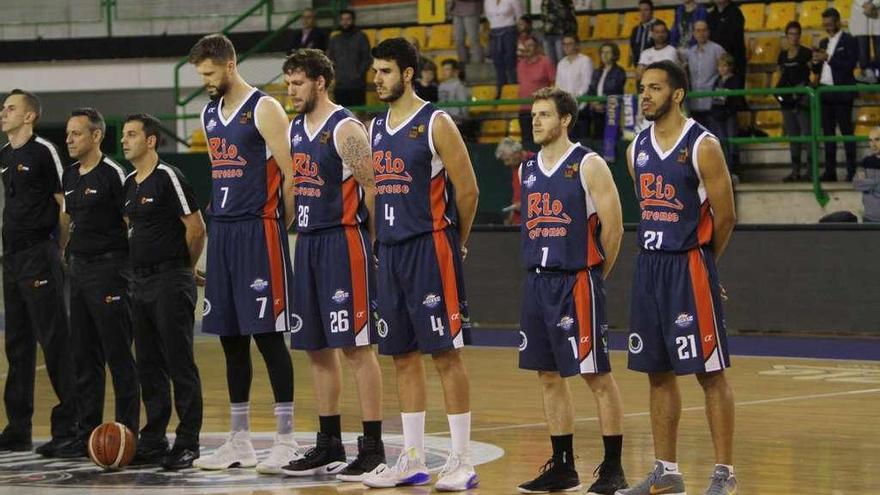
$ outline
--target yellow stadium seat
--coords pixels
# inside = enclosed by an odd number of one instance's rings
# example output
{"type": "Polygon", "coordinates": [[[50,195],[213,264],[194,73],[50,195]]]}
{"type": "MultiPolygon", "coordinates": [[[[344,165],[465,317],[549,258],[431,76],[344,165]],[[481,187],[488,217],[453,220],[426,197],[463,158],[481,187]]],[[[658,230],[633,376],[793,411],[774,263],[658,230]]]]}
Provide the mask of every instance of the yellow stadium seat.
{"type": "Polygon", "coordinates": [[[741,4],[740,8],[745,19],[745,31],[758,31],[764,28],[764,16],[765,4],[761,3],[751,3],[749,4],[741,4]]]}
{"type": "Polygon", "coordinates": [[[880,125],[880,107],[874,106],[862,106],[857,108],[856,113],[856,124],[863,125],[873,126],[880,125]]]}
{"type": "Polygon", "coordinates": [[[628,77],[625,82],[624,91],[625,94],[637,94],[637,90],[636,81],[634,77],[628,77]]]}
{"type": "Polygon", "coordinates": [[[453,34],[453,29],[451,24],[439,24],[432,26],[428,42],[427,49],[434,50],[454,49],[453,34]]]}
{"type": "Polygon", "coordinates": [[[375,29],[363,29],[362,31],[365,35],[367,38],[369,42],[371,47],[375,46],[377,43],[377,30],[375,29]]]}
{"type": "Polygon", "coordinates": [[[674,9],[664,9],[662,10],[656,10],[654,13],[654,17],[663,21],[670,30],[672,28],[674,21],[674,9]]]}
{"type": "Polygon", "coordinates": [[[590,22],[589,17],[585,15],[581,15],[576,17],[578,27],[577,31],[578,39],[583,40],[589,39],[590,35],[590,22]]]}
{"type": "Polygon", "coordinates": [[[591,39],[602,40],[616,39],[618,36],[620,22],[618,13],[607,13],[594,16],[595,20],[595,24],[592,33],[591,39]]]}
{"type": "Polygon", "coordinates": [[[205,134],[203,129],[200,127],[193,131],[190,137],[190,142],[189,153],[202,153],[207,152],[207,142],[205,134]]]}
{"type": "Polygon", "coordinates": [[[799,21],[803,29],[818,28],[822,27],[822,20],[821,13],[829,6],[826,0],[807,0],[800,3],[800,12],[799,21]]]}
{"type": "MultiPolygon", "coordinates": [[[[495,99],[496,89],[494,85],[478,85],[471,88],[472,101],[478,101],[491,100],[495,99]]],[[[487,113],[492,113],[495,109],[495,105],[489,106],[474,106],[470,107],[470,114],[487,113]]]]}
{"type": "MultiPolygon", "coordinates": [[[[745,89],[767,88],[767,72],[754,72],[752,73],[746,73],[745,89]]],[[[772,104],[776,99],[771,95],[757,95],[755,96],[746,96],[746,99],[749,104],[764,105],[772,104]]]]}
{"type": "Polygon", "coordinates": [[[403,37],[409,40],[415,39],[418,43],[419,49],[425,49],[427,45],[427,30],[425,26],[410,26],[403,29],[402,34],[403,37]]]}
{"type": "Polygon", "coordinates": [[[594,67],[596,67],[600,64],[599,53],[599,45],[589,45],[587,46],[582,46],[580,50],[582,54],[590,57],[593,63],[594,67]]]}
{"type": "Polygon", "coordinates": [[[781,39],[777,36],[772,36],[768,37],[763,37],[755,39],[750,51],[749,64],[776,64],[781,48],[781,39]]]}
{"type": "Polygon", "coordinates": [[[508,136],[520,139],[522,134],[520,124],[518,118],[514,118],[509,121],[508,128],[508,136]]]}
{"type": "Polygon", "coordinates": [[[366,94],[366,105],[373,106],[377,105],[381,105],[382,103],[375,91],[368,91],[366,94]]]}
{"type": "Polygon", "coordinates": [[[800,42],[802,46],[809,48],[813,47],[812,46],[812,42],[813,38],[812,34],[808,33],[805,33],[801,35],[801,37],[800,42]]]}
{"type": "Polygon", "coordinates": [[[743,112],[737,112],[737,127],[740,129],[747,129],[751,128],[752,124],[752,113],[748,111],[743,112]]]}
{"type": "Polygon", "coordinates": [[[478,142],[483,143],[496,143],[501,141],[506,136],[508,125],[507,120],[501,119],[489,119],[481,122],[480,127],[480,133],[478,138],[478,142]]]}
{"type": "Polygon", "coordinates": [[[850,17],[851,12],[852,0],[832,0],[830,5],[838,10],[845,25],[846,25],[850,17]]]}
{"type": "MultiPolygon", "coordinates": [[[[485,21],[480,24],[479,39],[480,42],[483,47],[488,47],[489,45],[490,33],[490,29],[488,21],[485,21]]],[[[465,44],[470,47],[469,41],[465,44]]]]}
{"type": "Polygon", "coordinates": [[[388,27],[379,29],[377,36],[377,42],[385,41],[384,40],[401,36],[402,30],[400,27],[388,27]]]}
{"type": "MultiPolygon", "coordinates": [[[[518,84],[507,84],[502,87],[501,99],[519,99],[518,84]]],[[[519,112],[519,105],[499,105],[496,107],[496,111],[501,112],[519,112]]]]}
{"type": "Polygon", "coordinates": [[[790,22],[796,20],[796,4],[793,2],[775,2],[769,4],[769,9],[764,27],[767,30],[783,30],[789,21],[790,22]]]}
{"type": "Polygon", "coordinates": [[[633,28],[639,25],[640,17],[638,11],[632,11],[624,13],[620,33],[620,38],[628,38],[631,34],[633,28]]]}
{"type": "Polygon", "coordinates": [[[755,113],[755,126],[765,132],[770,136],[777,137],[782,135],[782,115],[780,111],[776,110],[763,110],[755,113]]]}
{"type": "Polygon", "coordinates": [[[621,67],[625,67],[628,65],[631,54],[631,47],[628,41],[624,42],[617,43],[620,55],[618,62],[621,67]]]}
{"type": "Polygon", "coordinates": [[[856,124],[854,132],[854,136],[868,136],[870,132],[875,126],[869,125],[856,124]]]}

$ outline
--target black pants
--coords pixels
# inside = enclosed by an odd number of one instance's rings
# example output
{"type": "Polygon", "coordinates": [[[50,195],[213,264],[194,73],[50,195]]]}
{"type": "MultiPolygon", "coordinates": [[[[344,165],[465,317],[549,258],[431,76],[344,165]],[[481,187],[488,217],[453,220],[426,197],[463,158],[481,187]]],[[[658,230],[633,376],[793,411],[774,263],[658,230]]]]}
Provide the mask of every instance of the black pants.
{"type": "Polygon", "coordinates": [[[71,342],[63,296],[63,275],[58,246],[54,241],[46,240],[28,248],[5,253],[3,257],[3,279],[5,314],[5,350],[9,365],[4,394],[4,402],[8,423],[7,430],[29,436],[32,430],[32,417],[34,409],[34,390],[37,342],[42,348],[49,378],[54,391],[60,402],[51,411],[51,433],[53,438],[62,439],[73,438],[77,432],[77,412],[75,394],[75,378],[71,342]]]}
{"type": "MultiPolygon", "coordinates": [[[[842,135],[853,135],[854,130],[853,115],[853,100],[830,100],[824,99],[821,103],[821,114],[823,134],[827,136],[834,136],[838,126],[842,135]]],[[[825,175],[829,177],[836,177],[837,162],[836,158],[837,142],[825,142],[824,146],[825,152],[825,175]]],[[[847,178],[850,179],[855,174],[856,160],[856,142],[846,142],[844,145],[847,163],[847,178]]]]}
{"type": "Polygon", "coordinates": [[[70,324],[76,361],[80,435],[87,437],[93,429],[102,423],[105,389],[105,365],[109,366],[115,398],[115,420],[127,426],[133,432],[137,432],[139,426],[140,394],[135,363],[131,349],[132,339],[128,259],[125,253],[110,253],[104,257],[82,258],[72,255],[69,266],[70,292],[70,324]]]}
{"type": "Polygon", "coordinates": [[[524,149],[531,151],[535,151],[537,148],[533,140],[532,119],[531,113],[527,112],[520,112],[518,117],[521,130],[521,142],[524,149]]]}
{"type": "Polygon", "coordinates": [[[366,101],[366,88],[339,88],[337,87],[334,92],[335,103],[344,107],[365,105],[366,101]]]}
{"type": "Polygon", "coordinates": [[[194,359],[193,344],[194,312],[197,298],[193,271],[181,263],[180,267],[167,269],[153,274],[134,269],[132,289],[132,312],[138,372],[146,414],[146,423],[140,433],[140,441],[151,443],[164,443],[167,426],[171,415],[171,383],[174,388],[174,407],[179,420],[175,445],[190,448],[198,447],[202,420],[203,405],[200,378],[194,359]]]}

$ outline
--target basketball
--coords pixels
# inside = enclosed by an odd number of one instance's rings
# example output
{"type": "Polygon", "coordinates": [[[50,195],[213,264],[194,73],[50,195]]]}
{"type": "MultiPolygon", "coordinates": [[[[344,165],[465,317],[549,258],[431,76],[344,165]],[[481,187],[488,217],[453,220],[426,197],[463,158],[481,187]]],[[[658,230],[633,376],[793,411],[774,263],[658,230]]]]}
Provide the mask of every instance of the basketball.
{"type": "Polygon", "coordinates": [[[91,459],[96,465],[109,470],[121,469],[132,461],[135,451],[135,438],[133,432],[120,422],[101,424],[92,431],[88,441],[88,452],[91,459]]]}

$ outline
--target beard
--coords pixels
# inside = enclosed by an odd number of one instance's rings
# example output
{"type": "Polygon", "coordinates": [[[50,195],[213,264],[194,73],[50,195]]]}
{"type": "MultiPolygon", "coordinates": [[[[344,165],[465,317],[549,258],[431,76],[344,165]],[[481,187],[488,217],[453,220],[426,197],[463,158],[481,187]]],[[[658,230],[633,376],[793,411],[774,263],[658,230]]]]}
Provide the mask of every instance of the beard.
{"type": "Polygon", "coordinates": [[[554,128],[545,130],[544,138],[539,141],[535,139],[535,144],[543,146],[554,142],[562,135],[563,131],[563,127],[561,125],[554,128]]]}
{"type": "Polygon", "coordinates": [[[224,79],[216,86],[211,87],[207,87],[208,95],[212,100],[216,100],[224,96],[228,92],[230,84],[228,80],[224,79]]]}
{"type": "Polygon", "coordinates": [[[395,85],[390,88],[390,94],[385,97],[379,97],[380,101],[385,102],[393,102],[399,99],[404,93],[404,84],[401,78],[395,85]]]}
{"type": "Polygon", "coordinates": [[[315,109],[317,100],[317,91],[314,87],[313,89],[307,98],[303,99],[302,108],[299,113],[306,114],[310,113],[315,109]]]}
{"type": "Polygon", "coordinates": [[[670,111],[672,104],[672,100],[673,99],[669,98],[652,114],[645,113],[644,115],[645,119],[652,122],[660,119],[664,116],[670,111]]]}

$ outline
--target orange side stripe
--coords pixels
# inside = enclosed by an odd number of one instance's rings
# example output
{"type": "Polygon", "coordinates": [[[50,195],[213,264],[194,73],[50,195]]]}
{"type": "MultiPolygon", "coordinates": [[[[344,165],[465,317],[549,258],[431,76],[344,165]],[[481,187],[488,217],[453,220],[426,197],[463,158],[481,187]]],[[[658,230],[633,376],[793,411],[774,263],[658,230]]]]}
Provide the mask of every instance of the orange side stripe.
{"type": "Polygon", "coordinates": [[[367,261],[364,254],[362,240],[357,227],[344,227],[344,229],[347,241],[347,245],[350,263],[352,282],[352,302],[354,313],[354,323],[355,334],[359,334],[367,325],[369,316],[368,309],[368,288],[366,268],[367,261]]]}
{"type": "Polygon", "coordinates": [[[358,184],[352,176],[342,183],[342,198],[343,204],[342,225],[357,225],[356,216],[359,202],[358,191],[358,184]]]}
{"type": "Polygon", "coordinates": [[[274,316],[273,321],[285,310],[286,302],[286,296],[284,284],[284,266],[281,257],[284,255],[281,241],[276,219],[265,218],[263,221],[269,264],[271,291],[272,291],[274,316]]]}
{"type": "Polygon", "coordinates": [[[445,228],[446,224],[444,216],[446,208],[445,190],[446,184],[445,172],[442,172],[431,181],[431,191],[430,196],[431,208],[431,212],[433,224],[433,229],[437,231],[445,228]]]}
{"type": "Polygon", "coordinates": [[[605,260],[600,249],[599,240],[597,233],[599,226],[599,218],[597,213],[590,216],[588,221],[587,246],[588,244],[587,265],[589,268],[600,264],[605,260]]]}
{"type": "Polygon", "coordinates": [[[278,214],[279,192],[281,184],[281,180],[279,168],[274,157],[270,157],[266,163],[266,203],[263,210],[263,218],[277,218],[278,214]]]}
{"type": "Polygon", "coordinates": [[[575,310],[579,326],[578,339],[578,363],[582,362],[589,354],[592,348],[592,315],[590,281],[587,270],[582,270],[577,275],[574,288],[575,310]]]}
{"type": "Polygon", "coordinates": [[[457,282],[452,252],[449,240],[446,235],[444,230],[432,232],[438,263],[444,297],[444,302],[450,326],[451,337],[455,338],[461,330],[461,318],[457,282]]]}
{"type": "Polygon", "coordinates": [[[708,271],[704,262],[700,249],[693,249],[688,252],[688,263],[695,304],[704,360],[708,360],[717,345],[715,337],[716,333],[712,295],[710,288],[708,271]]]}
{"type": "Polygon", "coordinates": [[[697,229],[698,243],[701,246],[711,243],[713,235],[713,218],[711,212],[710,205],[707,199],[701,206],[700,211],[700,216],[697,229]]]}

